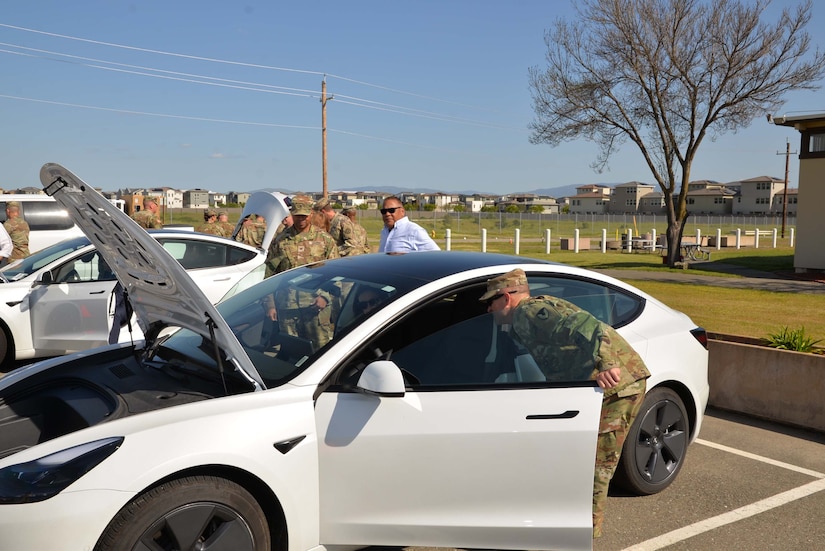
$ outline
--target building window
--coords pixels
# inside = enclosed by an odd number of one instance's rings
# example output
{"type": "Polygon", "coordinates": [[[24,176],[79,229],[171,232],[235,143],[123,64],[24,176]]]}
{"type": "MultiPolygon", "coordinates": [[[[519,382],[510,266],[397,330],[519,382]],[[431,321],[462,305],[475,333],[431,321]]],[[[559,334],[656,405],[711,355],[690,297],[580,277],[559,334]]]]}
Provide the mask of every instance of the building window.
{"type": "Polygon", "coordinates": [[[800,159],[809,158],[821,158],[825,157],[825,129],[821,128],[802,132],[800,155],[800,159]]]}

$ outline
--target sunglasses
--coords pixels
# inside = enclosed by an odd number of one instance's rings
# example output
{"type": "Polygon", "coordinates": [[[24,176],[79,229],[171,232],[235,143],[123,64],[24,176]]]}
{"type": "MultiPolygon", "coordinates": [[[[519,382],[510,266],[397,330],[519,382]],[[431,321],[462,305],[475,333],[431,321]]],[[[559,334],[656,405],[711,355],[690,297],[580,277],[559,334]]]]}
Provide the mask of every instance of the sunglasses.
{"type": "Polygon", "coordinates": [[[495,301],[501,298],[506,294],[513,294],[517,292],[518,291],[510,291],[506,293],[500,293],[493,296],[486,300],[486,305],[489,307],[495,301]]]}
{"type": "Polygon", "coordinates": [[[396,210],[404,208],[402,207],[393,207],[391,208],[384,208],[380,209],[380,211],[382,215],[387,213],[394,214],[396,210]]]}

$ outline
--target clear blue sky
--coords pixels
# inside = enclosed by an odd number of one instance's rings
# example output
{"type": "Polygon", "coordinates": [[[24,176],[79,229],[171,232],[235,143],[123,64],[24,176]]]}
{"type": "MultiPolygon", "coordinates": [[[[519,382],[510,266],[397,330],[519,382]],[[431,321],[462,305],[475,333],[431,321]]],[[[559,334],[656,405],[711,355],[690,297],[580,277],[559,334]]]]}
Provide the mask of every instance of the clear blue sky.
{"type": "MultiPolygon", "coordinates": [[[[166,186],[224,191],[272,188],[320,192],[322,185],[320,88],[326,73],[327,90],[334,98],[327,104],[329,190],[388,185],[454,191],[473,190],[495,194],[591,183],[654,182],[636,149],[628,145],[612,159],[609,172],[598,174],[589,167],[598,150],[584,140],[556,147],[529,144],[527,126],[533,118],[527,68],[544,64],[544,32],[557,17],[568,18],[574,13],[567,0],[483,0],[351,1],[77,0],[4,0],[0,20],[0,188],[38,185],[39,167],[46,162],[60,162],[93,186],[107,189],[166,186]]],[[[783,177],[786,138],[797,151],[798,133],[759,119],[740,133],[705,142],[694,165],[693,178],[731,181],[763,175],[783,177]]],[[[825,91],[790,94],[782,112],[825,111],[825,91]]],[[[825,30],[825,4],[816,3],[809,32],[825,30]]],[[[770,13],[798,2],[775,0],[770,13]]],[[[797,160],[792,156],[790,182],[796,186],[797,160]]]]}

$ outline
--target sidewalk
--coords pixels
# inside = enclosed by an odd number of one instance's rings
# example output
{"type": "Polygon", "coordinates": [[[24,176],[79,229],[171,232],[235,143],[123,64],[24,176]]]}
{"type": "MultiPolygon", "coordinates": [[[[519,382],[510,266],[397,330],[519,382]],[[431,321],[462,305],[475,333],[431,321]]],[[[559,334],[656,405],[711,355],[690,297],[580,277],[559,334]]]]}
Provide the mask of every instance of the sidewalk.
{"type": "Polygon", "coordinates": [[[621,280],[645,280],[688,283],[698,285],[751,289],[759,289],[768,291],[817,294],[825,294],[825,283],[821,280],[812,280],[798,279],[792,274],[787,275],[750,269],[730,264],[711,262],[703,262],[700,267],[704,271],[713,271],[735,275],[740,277],[720,277],[691,273],[691,270],[646,271],[614,269],[600,270],[594,270],[621,280]]]}

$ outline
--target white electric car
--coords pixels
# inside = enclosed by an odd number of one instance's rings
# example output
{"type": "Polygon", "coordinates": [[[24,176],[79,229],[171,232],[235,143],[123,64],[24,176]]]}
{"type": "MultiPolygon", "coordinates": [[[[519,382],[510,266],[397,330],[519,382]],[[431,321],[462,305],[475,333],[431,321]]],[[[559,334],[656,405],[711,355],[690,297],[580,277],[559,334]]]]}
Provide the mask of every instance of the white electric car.
{"type": "Polygon", "coordinates": [[[313,550],[384,546],[420,546],[502,549],[591,549],[593,473],[602,391],[590,380],[548,381],[534,371],[519,371],[518,357],[502,357],[499,331],[480,299],[490,278],[518,267],[526,271],[532,292],[562,296],[615,327],[643,357],[651,373],[646,398],[626,444],[619,476],[634,491],[651,494],[666,487],[679,472],[689,444],[699,431],[708,395],[706,336],[686,316],[618,280],[583,269],[505,255],[438,251],[400,255],[368,254],[318,263],[282,272],[213,306],[187,273],[148,235],[121,232],[122,216],[108,208],[98,193],[61,167],[46,164],[40,177],[51,194],[64,203],[129,291],[146,340],[135,345],[113,345],[42,362],[14,371],[0,381],[0,546],[10,549],[154,549],[313,550]],[[271,319],[273,302],[280,320],[271,319]]]}

